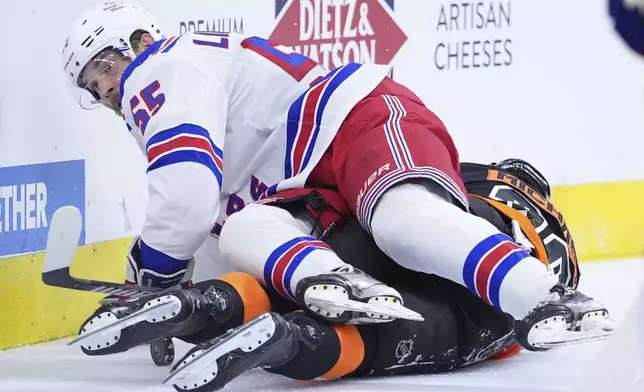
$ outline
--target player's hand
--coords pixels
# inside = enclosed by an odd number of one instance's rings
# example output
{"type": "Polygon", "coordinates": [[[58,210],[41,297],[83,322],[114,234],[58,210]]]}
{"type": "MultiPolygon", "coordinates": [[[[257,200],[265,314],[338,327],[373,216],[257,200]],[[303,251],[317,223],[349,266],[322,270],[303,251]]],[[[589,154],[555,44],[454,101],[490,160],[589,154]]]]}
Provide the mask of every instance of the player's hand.
{"type": "Polygon", "coordinates": [[[170,275],[166,275],[145,267],[142,265],[141,256],[140,237],[138,236],[133,239],[128,250],[127,261],[127,278],[126,283],[142,286],[150,286],[164,288],[168,288],[180,285],[184,287],[191,285],[191,280],[194,268],[194,258],[190,259],[185,269],[182,269],[170,275]]]}

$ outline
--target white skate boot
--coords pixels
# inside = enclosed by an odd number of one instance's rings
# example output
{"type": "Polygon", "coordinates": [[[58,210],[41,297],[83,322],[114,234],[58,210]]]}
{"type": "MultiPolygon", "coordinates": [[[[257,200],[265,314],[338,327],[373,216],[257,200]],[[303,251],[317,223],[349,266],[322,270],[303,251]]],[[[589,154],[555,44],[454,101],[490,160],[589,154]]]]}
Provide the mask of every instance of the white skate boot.
{"type": "Polygon", "coordinates": [[[403,306],[402,296],[394,289],[375,279],[363,272],[347,264],[327,274],[319,275],[302,279],[298,284],[296,290],[296,299],[301,308],[318,318],[334,323],[355,324],[367,324],[389,322],[398,318],[419,321],[424,320],[421,315],[403,306]]]}
{"type": "Polygon", "coordinates": [[[533,351],[544,351],[555,347],[606,339],[611,334],[615,327],[615,322],[610,318],[608,310],[599,302],[565,285],[558,283],[550,291],[536,308],[522,320],[517,322],[515,328],[517,340],[524,348],[533,351]]]}

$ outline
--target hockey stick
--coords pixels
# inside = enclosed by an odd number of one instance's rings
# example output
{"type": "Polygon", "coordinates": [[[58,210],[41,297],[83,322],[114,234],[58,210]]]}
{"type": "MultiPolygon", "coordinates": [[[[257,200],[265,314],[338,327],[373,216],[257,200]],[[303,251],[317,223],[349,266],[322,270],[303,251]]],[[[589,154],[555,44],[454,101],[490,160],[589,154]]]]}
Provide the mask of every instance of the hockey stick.
{"type": "MultiPolygon", "coordinates": [[[[155,292],[164,291],[160,288],[118,284],[111,282],[74,278],[69,271],[79,242],[82,225],[82,217],[79,210],[72,206],[66,206],[58,209],[54,214],[50,223],[46,246],[44,263],[42,273],[42,280],[45,285],[74,290],[135,298],[141,297],[155,292]]],[[[150,349],[151,356],[156,366],[167,366],[173,363],[174,357],[174,346],[171,338],[166,338],[151,342],[150,349]]]]}
{"type": "Polygon", "coordinates": [[[54,214],[51,220],[47,239],[42,276],[43,283],[49,286],[82,291],[136,298],[164,290],[159,288],[143,286],[127,285],[110,282],[77,278],[71,275],[70,269],[80,237],[82,224],[81,212],[74,206],[65,206],[58,209],[54,214]]]}

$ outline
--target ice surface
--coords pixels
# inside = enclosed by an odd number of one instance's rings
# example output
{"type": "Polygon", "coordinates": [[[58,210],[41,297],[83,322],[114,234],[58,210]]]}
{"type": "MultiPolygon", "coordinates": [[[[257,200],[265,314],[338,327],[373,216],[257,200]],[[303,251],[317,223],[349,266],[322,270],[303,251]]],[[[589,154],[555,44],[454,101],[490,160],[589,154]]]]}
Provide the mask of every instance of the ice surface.
{"type": "MultiPolygon", "coordinates": [[[[248,373],[229,384],[223,391],[309,391],[324,392],[331,391],[358,392],[381,391],[481,392],[504,391],[522,392],[553,391],[572,391],[588,372],[590,362],[595,360],[607,342],[600,342],[563,348],[546,353],[536,353],[524,352],[506,361],[485,363],[448,374],[396,377],[339,381],[331,383],[293,381],[258,370],[248,373]]],[[[64,340],[52,343],[0,352],[0,392],[148,392],[173,391],[172,387],[159,384],[168,372],[168,368],[158,368],[151,361],[146,346],[123,354],[106,357],[86,357],[79,349],[66,346],[64,340]]],[[[623,319],[634,301],[635,295],[644,275],[644,260],[624,260],[583,264],[580,289],[604,302],[618,321],[623,319]]],[[[626,358],[601,358],[606,366],[622,366],[626,358]]],[[[177,345],[177,360],[188,349],[187,345],[177,345]]],[[[615,385],[613,391],[619,391],[619,387],[615,385]]]]}

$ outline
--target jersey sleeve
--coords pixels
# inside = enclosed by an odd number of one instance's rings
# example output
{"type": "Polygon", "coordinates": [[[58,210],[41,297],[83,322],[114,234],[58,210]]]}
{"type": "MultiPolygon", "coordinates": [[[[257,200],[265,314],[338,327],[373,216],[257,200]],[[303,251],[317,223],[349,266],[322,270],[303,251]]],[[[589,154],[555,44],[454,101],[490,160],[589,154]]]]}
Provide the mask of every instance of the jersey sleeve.
{"type": "Polygon", "coordinates": [[[130,106],[123,110],[130,110],[136,128],[131,132],[142,132],[148,164],[147,172],[149,196],[145,220],[141,234],[141,264],[159,273],[170,274],[182,269],[207,237],[217,218],[219,211],[219,195],[222,183],[223,151],[228,98],[220,83],[188,62],[180,61],[167,61],[156,64],[143,75],[139,75],[132,88],[126,88],[130,95],[123,95],[130,106]]]}

